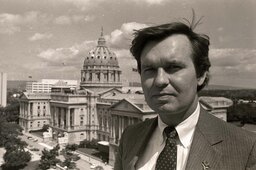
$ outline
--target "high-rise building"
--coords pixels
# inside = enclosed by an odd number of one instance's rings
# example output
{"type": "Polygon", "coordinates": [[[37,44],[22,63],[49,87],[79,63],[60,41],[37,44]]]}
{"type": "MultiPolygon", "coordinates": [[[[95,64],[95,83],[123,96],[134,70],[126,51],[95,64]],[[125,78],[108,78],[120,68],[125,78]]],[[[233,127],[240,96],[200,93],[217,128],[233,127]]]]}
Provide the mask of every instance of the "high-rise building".
{"type": "Polygon", "coordinates": [[[5,73],[1,72],[0,75],[0,105],[1,107],[5,107],[7,102],[6,103],[7,99],[7,73],[5,73]]]}

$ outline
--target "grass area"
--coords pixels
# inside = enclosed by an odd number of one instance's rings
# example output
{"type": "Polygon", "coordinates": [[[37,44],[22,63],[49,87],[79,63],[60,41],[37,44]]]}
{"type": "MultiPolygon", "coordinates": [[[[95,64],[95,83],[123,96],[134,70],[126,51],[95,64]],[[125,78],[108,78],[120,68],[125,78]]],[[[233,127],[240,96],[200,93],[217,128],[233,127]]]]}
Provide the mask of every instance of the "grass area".
{"type": "Polygon", "coordinates": [[[89,148],[78,148],[78,150],[84,153],[91,155],[97,154],[99,151],[95,149],[89,148]]]}
{"type": "Polygon", "coordinates": [[[37,170],[38,168],[38,164],[39,166],[40,161],[32,161],[34,162],[29,162],[27,166],[22,169],[23,170],[37,170]]]}
{"type": "Polygon", "coordinates": [[[95,149],[89,148],[78,148],[79,151],[90,155],[99,159],[102,160],[108,161],[108,155],[109,154],[103,153],[95,149]]]}
{"type": "Polygon", "coordinates": [[[33,134],[35,136],[42,138],[43,138],[43,131],[34,131],[29,133],[33,134]]]}

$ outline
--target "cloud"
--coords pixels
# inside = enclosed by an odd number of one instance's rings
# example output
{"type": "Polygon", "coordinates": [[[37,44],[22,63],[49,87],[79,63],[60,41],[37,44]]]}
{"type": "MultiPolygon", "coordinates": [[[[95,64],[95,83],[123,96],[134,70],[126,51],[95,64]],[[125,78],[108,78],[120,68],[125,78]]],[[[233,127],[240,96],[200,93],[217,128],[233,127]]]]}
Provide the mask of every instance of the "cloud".
{"type": "Polygon", "coordinates": [[[39,33],[36,33],[28,39],[31,41],[34,41],[46,39],[50,39],[53,35],[48,33],[43,34],[39,33]]]}
{"type": "Polygon", "coordinates": [[[0,33],[3,34],[13,34],[20,31],[21,30],[21,26],[26,26],[33,23],[38,22],[39,18],[42,17],[46,17],[43,15],[40,16],[40,13],[36,11],[29,11],[31,12],[27,12],[22,15],[18,14],[4,13],[0,14],[0,33]]]}
{"type": "Polygon", "coordinates": [[[58,48],[54,49],[50,48],[44,51],[42,51],[36,56],[38,57],[43,61],[47,63],[48,66],[63,66],[63,64],[66,66],[73,66],[81,68],[84,58],[91,49],[96,46],[96,42],[94,41],[86,41],[81,44],[76,44],[68,48],[58,48]]]}
{"type": "Polygon", "coordinates": [[[121,28],[119,29],[114,30],[109,36],[106,36],[106,39],[110,47],[118,49],[128,49],[130,46],[132,38],[133,40],[133,36],[134,30],[136,30],[147,27],[147,26],[148,25],[134,22],[129,22],[131,23],[126,23],[122,24],[121,28]]]}
{"type": "Polygon", "coordinates": [[[254,49],[212,49],[209,54],[212,65],[212,73],[213,75],[224,76],[229,76],[233,77],[242,76],[251,76],[255,74],[256,70],[256,50],[254,49]]]}
{"type": "Polygon", "coordinates": [[[95,17],[93,16],[88,15],[84,17],[84,21],[87,22],[89,22],[94,21],[95,17]]]}
{"type": "Polygon", "coordinates": [[[70,17],[66,16],[60,16],[56,18],[55,21],[56,24],[65,25],[71,24],[71,22],[72,22],[70,17]]]}
{"type": "Polygon", "coordinates": [[[81,15],[75,15],[69,16],[63,15],[58,17],[56,17],[54,22],[57,24],[62,25],[69,25],[73,23],[86,22],[90,22],[94,20],[95,18],[94,16],[88,15],[87,16],[81,15]]]}
{"type": "Polygon", "coordinates": [[[86,11],[98,6],[99,4],[100,3],[106,1],[104,0],[92,0],[94,1],[88,0],[64,0],[65,2],[73,4],[74,6],[78,8],[82,11],[86,11]]]}
{"type": "Polygon", "coordinates": [[[145,3],[151,5],[161,5],[169,1],[167,0],[131,0],[137,3],[145,3]]]}

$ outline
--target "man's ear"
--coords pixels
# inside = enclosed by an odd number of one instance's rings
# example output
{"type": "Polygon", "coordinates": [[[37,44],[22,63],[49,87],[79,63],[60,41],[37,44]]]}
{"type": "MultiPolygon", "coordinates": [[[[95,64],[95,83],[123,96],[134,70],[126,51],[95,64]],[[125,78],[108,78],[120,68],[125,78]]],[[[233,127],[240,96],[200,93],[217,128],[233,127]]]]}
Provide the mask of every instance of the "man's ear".
{"type": "Polygon", "coordinates": [[[205,73],[200,77],[197,78],[197,82],[198,86],[201,86],[204,82],[208,75],[208,71],[205,71],[207,72],[203,72],[205,73]]]}

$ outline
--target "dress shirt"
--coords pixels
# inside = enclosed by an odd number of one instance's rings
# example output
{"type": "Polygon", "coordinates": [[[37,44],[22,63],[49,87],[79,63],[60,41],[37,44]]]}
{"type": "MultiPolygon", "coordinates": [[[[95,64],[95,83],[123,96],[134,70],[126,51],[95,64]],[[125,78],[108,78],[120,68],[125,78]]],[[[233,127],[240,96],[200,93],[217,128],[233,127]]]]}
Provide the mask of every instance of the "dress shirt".
{"type": "MultiPolygon", "coordinates": [[[[177,142],[177,164],[176,169],[179,170],[185,170],[186,165],[190,149],[191,144],[193,139],[195,128],[198,121],[200,111],[200,107],[198,102],[197,107],[193,113],[190,116],[175,127],[176,130],[179,138],[177,142]]],[[[162,150],[164,149],[166,137],[164,133],[163,134],[164,128],[168,126],[163,122],[159,116],[158,117],[158,125],[156,129],[154,131],[148,143],[144,152],[140,158],[139,158],[137,163],[136,166],[136,170],[155,170],[155,167],[157,159],[162,150]]]]}

